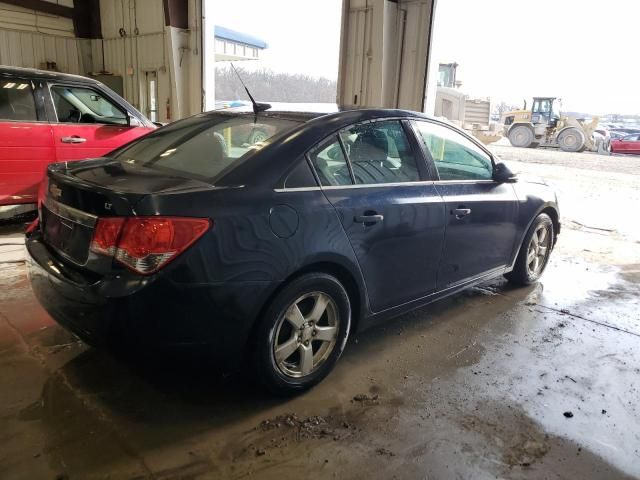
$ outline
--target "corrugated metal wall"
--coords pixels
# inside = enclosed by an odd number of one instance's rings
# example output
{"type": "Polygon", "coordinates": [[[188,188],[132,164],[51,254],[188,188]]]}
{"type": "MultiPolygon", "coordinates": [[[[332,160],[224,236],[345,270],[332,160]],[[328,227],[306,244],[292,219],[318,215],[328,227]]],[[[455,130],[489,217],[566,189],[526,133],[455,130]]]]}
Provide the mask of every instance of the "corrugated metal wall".
{"type": "MultiPolygon", "coordinates": [[[[157,100],[159,119],[166,122],[201,111],[202,97],[201,39],[201,0],[188,0],[189,30],[166,26],[162,0],[100,0],[101,24],[103,39],[75,39],[72,20],[2,3],[0,0],[0,64],[33,68],[51,68],[51,62],[55,62],[58,71],[83,75],[106,72],[123,78],[123,96],[142,111],[147,114],[147,72],[155,72],[157,80],[157,100]]],[[[73,0],[46,0],[73,8],[73,0]]],[[[214,42],[212,27],[210,41],[214,42]]]]}
{"type": "MultiPolygon", "coordinates": [[[[47,62],[55,62],[58,70],[69,73],[84,74],[80,49],[80,40],[74,37],[73,23],[71,19],[46,14],[6,4],[0,2],[0,64],[32,68],[44,68],[47,62]]],[[[73,0],[62,0],[58,3],[68,6],[73,6],[73,0]]]]}
{"type": "Polygon", "coordinates": [[[345,105],[398,108],[420,110],[424,109],[424,96],[431,35],[432,15],[435,0],[400,0],[393,2],[382,0],[344,0],[343,8],[340,67],[338,86],[338,101],[345,105]]]}
{"type": "Polygon", "coordinates": [[[100,0],[103,39],[91,40],[92,71],[104,71],[123,77],[124,95],[129,101],[144,112],[146,110],[145,71],[156,71],[158,82],[158,97],[161,106],[161,118],[166,121],[166,103],[171,97],[171,79],[168,73],[169,67],[162,2],[158,0],[100,0]]]}

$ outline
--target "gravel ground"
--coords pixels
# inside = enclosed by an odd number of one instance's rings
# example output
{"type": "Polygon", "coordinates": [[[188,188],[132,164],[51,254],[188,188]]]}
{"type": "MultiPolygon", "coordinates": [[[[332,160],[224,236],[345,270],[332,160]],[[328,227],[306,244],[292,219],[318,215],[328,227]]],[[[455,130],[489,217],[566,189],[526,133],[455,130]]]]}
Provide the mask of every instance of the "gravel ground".
{"type": "Polygon", "coordinates": [[[601,155],[589,152],[577,153],[565,152],[558,149],[534,149],[518,148],[510,146],[493,144],[488,147],[501,158],[506,161],[515,161],[578,168],[582,170],[594,170],[600,172],[607,172],[640,175],[640,156],[626,155],[601,155]]]}
{"type": "Polygon", "coordinates": [[[640,157],[626,156],[607,156],[588,153],[569,153],[558,150],[544,149],[524,149],[507,146],[490,146],[492,151],[509,165],[511,169],[525,179],[529,176],[541,177],[554,187],[557,193],[564,227],[590,228],[596,233],[613,233],[635,242],[640,241],[640,225],[637,212],[633,210],[640,205],[640,157]]]}

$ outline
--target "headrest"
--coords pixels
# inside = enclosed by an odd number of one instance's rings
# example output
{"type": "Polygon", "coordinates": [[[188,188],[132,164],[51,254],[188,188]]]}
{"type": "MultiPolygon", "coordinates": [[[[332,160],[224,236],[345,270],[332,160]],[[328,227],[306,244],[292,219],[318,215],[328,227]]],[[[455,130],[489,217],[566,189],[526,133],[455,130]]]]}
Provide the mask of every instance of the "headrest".
{"type": "Polygon", "coordinates": [[[386,135],[381,131],[373,129],[369,129],[358,134],[350,150],[350,160],[353,162],[378,161],[384,161],[388,159],[388,140],[386,135]]]}

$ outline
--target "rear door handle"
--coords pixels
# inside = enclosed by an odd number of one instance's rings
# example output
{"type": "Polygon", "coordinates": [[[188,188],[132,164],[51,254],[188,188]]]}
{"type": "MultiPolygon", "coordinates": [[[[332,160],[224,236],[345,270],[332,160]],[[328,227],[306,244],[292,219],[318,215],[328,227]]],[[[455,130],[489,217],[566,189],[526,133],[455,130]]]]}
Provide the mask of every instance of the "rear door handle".
{"type": "Polygon", "coordinates": [[[372,215],[367,215],[355,216],[354,218],[354,222],[357,223],[361,223],[365,225],[372,225],[376,223],[382,222],[384,220],[384,216],[380,214],[370,214],[372,215]]]}
{"type": "Polygon", "coordinates": [[[467,208],[459,208],[452,210],[451,213],[455,215],[456,219],[461,219],[466,216],[470,214],[471,214],[471,209],[467,208]]]}
{"type": "Polygon", "coordinates": [[[80,137],[76,135],[72,136],[61,137],[61,141],[63,143],[76,144],[86,142],[86,138],[80,137]]]}

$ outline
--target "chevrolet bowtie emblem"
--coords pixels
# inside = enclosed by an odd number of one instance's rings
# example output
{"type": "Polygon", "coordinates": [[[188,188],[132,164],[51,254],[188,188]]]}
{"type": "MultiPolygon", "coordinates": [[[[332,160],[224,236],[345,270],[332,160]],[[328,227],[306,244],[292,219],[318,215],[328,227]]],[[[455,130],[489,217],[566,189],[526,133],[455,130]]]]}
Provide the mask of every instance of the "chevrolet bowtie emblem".
{"type": "Polygon", "coordinates": [[[58,198],[61,196],[62,192],[62,190],[55,184],[50,184],[49,189],[50,194],[55,197],[58,198]]]}

